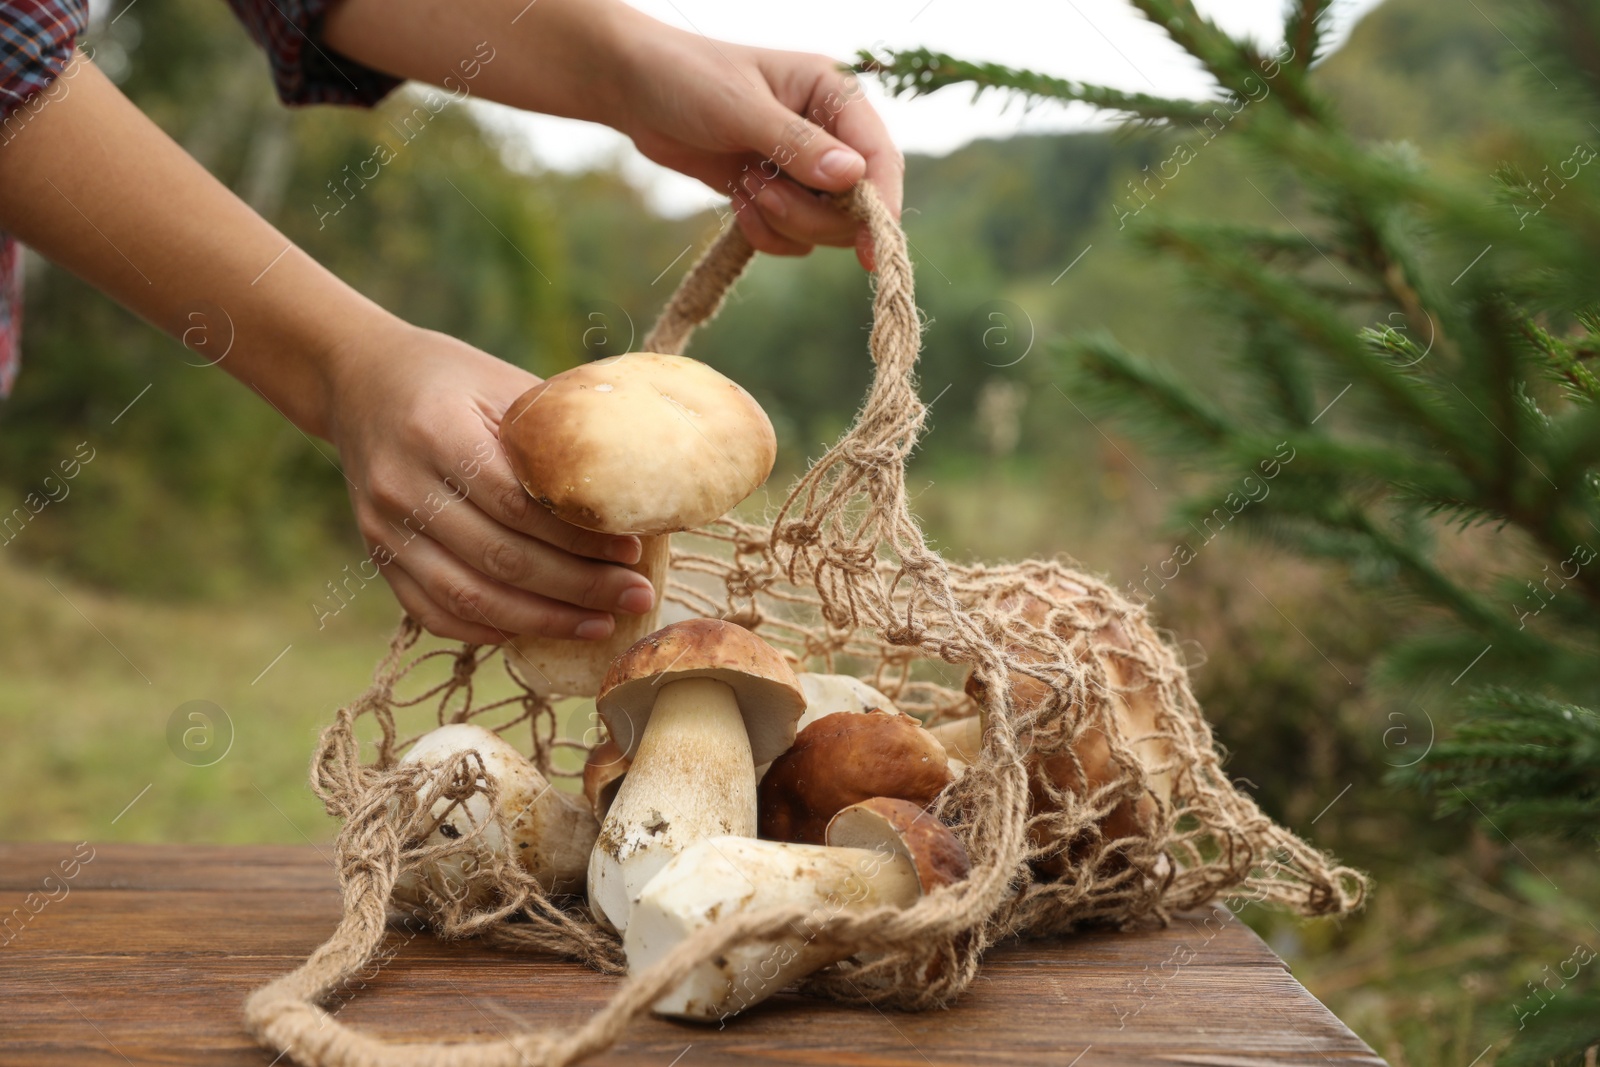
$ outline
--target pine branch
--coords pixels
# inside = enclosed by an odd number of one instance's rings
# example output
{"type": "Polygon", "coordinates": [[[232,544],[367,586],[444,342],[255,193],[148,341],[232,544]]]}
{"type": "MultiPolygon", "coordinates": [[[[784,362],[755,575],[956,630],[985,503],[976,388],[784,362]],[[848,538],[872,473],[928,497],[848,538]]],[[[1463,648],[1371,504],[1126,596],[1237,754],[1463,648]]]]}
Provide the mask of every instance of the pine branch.
{"type": "Polygon", "coordinates": [[[1386,358],[1376,354],[1330,309],[1301,291],[1294,280],[1268,270],[1230,251],[1195,242],[1182,228],[1150,227],[1148,236],[1159,248],[1176,254],[1197,268],[1197,277],[1248,300],[1256,313],[1276,318],[1344,370],[1371,384],[1398,417],[1423,430],[1436,447],[1459,456],[1464,463],[1476,467],[1482,438],[1467,434],[1430,392],[1386,358]]]}
{"type": "Polygon", "coordinates": [[[1063,79],[993,63],[970,62],[923,48],[889,51],[886,59],[863,50],[858,53],[855,71],[877,75],[891,95],[916,97],[955,85],[972,85],[975,98],[988,90],[1010,92],[1031,103],[1047,100],[1088,103],[1096,108],[1149,122],[1197,123],[1210,116],[1209,104],[1131,92],[1063,79]]]}
{"type": "Polygon", "coordinates": [[[1140,422],[1149,435],[1192,453],[1198,440],[1210,452],[1230,441],[1233,430],[1231,421],[1200,394],[1157,367],[1127,351],[1109,335],[1098,333],[1075,339],[1063,352],[1074,385],[1086,392],[1088,401],[1103,410],[1115,409],[1140,422]]]}
{"type": "Polygon", "coordinates": [[[1438,743],[1416,766],[1395,773],[1396,780],[1434,794],[1442,812],[1476,811],[1507,833],[1549,834],[1600,843],[1600,712],[1536,695],[1495,688],[1473,694],[1455,737],[1438,743]]]}

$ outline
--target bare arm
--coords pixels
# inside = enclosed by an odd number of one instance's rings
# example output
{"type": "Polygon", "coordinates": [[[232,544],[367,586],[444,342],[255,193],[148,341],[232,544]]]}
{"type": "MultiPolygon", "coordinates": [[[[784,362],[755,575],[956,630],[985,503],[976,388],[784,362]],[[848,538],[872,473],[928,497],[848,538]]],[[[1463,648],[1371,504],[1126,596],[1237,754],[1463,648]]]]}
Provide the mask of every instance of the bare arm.
{"type": "Polygon", "coordinates": [[[330,439],[339,447],[359,527],[402,605],[436,634],[489,643],[515,632],[601,637],[612,629],[611,611],[647,611],[652,598],[646,578],[597,559],[636,559],[637,540],[592,534],[554,519],[522,492],[498,448],[497,427],[507,405],[537,378],[458,341],[409,326],[361,296],[298,249],[189,157],[138,110],[88,61],[78,57],[52,88],[49,99],[0,149],[0,225],[176,337],[184,337],[210,363],[231,334],[231,346],[218,365],[250,386],[304,431],[330,439]]]}
{"type": "Polygon", "coordinates": [[[664,25],[615,0],[490,0],[465,6],[454,0],[340,0],[323,23],[326,42],[348,57],[393,74],[449,87],[461,82],[461,65],[487,43],[496,58],[476,69],[471,93],[519,108],[600,122],[627,133],[646,156],[704,182],[732,200],[741,224],[757,249],[777,254],[804,254],[817,244],[865,246],[862,228],[813,192],[843,192],[864,177],[874,182],[893,212],[900,212],[903,162],[887,131],[855,80],[825,56],[752,48],[713,40],[664,25]]]}

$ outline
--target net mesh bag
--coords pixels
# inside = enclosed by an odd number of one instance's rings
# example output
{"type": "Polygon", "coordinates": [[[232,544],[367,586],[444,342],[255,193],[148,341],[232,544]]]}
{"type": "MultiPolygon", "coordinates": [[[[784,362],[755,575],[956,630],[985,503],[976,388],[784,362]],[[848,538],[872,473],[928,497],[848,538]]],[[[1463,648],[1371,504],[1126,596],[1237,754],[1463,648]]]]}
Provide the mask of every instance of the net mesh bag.
{"type": "MultiPolygon", "coordinates": [[[[869,227],[876,253],[871,388],[851,428],[799,479],[767,525],[726,519],[675,542],[666,599],[688,613],[738,622],[793,656],[801,669],[855,673],[930,725],[982,713],[982,749],[932,809],[962,840],[971,858],[971,876],[904,907],[845,908],[820,918],[797,906],[736,913],[693,933],[651,968],[624,978],[607,1004],[579,1027],[521,1032],[486,1042],[400,1043],[344,1025],[327,1006],[382,950],[397,880],[473,847],[471,839],[428,844],[442,813],[482,795],[494,806],[497,786],[476,752],[426,767],[400,762],[410,738],[396,724],[402,710],[431,713],[424,727],[472,720],[518,742],[547,777],[560,776],[552,757],[562,744],[553,703],[526,686],[501,648],[473,646],[419,653],[417,625],[404,620],[370,686],[323,731],[313,758],[310,784],[341,826],[335,854],[344,912],[336,931],[299,968],[254,992],[245,1003],[246,1024],[257,1040],[309,1067],[552,1065],[573,1063],[613,1044],[630,1021],[700,964],[742,944],[778,939],[804,921],[808,935],[848,958],[811,976],[802,991],[839,1000],[915,1010],[947,1005],[973,981],[986,948],[1007,937],[1062,933],[1086,925],[1146,926],[1223,896],[1269,902],[1304,915],[1340,915],[1360,905],[1366,881],[1274,823],[1227,776],[1178,654],[1150,627],[1143,608],[1095,577],[1056,560],[989,566],[952,564],[929,548],[907,501],[905,468],[926,416],[913,376],[922,332],[904,234],[868,184],[838,199],[869,227]],[[482,697],[484,670],[503,669],[517,685],[512,697],[482,697]],[[967,672],[964,690],[944,683],[967,672]]],[[[472,869],[470,892],[429,896],[421,916],[440,937],[475,937],[505,949],[555,954],[607,973],[626,973],[619,940],[573,898],[552,898],[516,863],[487,859],[472,869]]],[[[728,228],[688,273],[643,346],[648,352],[681,353],[695,328],[712,317],[754,253],[737,227],[728,228]]]]}

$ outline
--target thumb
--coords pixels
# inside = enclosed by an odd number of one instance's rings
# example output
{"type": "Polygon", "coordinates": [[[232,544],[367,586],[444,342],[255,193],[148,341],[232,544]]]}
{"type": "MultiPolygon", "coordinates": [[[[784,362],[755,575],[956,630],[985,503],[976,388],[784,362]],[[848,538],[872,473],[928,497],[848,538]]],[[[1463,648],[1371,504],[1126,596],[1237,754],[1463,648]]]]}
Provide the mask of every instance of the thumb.
{"type": "Polygon", "coordinates": [[[825,192],[843,192],[863,179],[868,165],[864,157],[816,124],[774,101],[752,124],[750,148],[768,158],[788,175],[805,186],[825,192]]]}

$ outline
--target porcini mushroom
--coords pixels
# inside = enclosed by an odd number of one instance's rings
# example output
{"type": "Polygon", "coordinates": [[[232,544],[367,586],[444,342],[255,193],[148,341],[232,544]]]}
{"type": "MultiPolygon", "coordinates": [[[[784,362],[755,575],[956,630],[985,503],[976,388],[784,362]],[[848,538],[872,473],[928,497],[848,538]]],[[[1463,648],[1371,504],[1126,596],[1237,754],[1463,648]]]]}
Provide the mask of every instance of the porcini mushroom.
{"type": "Polygon", "coordinates": [[[532,689],[542,694],[594,696],[612,659],[655,628],[670,556],[668,536],[721,518],[767,479],[776,457],[776,435],[763,409],[741,386],[702,363],[682,356],[636,353],[594,361],[550,377],[515,400],[501,421],[500,438],[511,466],[528,493],[562,520],[599,533],[640,536],[642,555],[633,568],[651,580],[656,605],[642,616],[617,614],[612,637],[597,641],[519,635],[511,641],[517,653],[507,659],[532,689]]]}
{"type": "Polygon", "coordinates": [[[894,713],[899,710],[887,696],[869,684],[852,675],[814,673],[806,672],[798,675],[806,701],[806,710],[797,726],[801,730],[823,716],[842,712],[859,713],[875,708],[894,713]]]}
{"type": "MultiPolygon", "coordinates": [[[[824,716],[840,713],[859,713],[875,708],[893,712],[898,710],[889,698],[872,686],[851,675],[802,672],[797,675],[806,701],[806,709],[797,725],[797,732],[824,716]]],[[[762,764],[757,767],[758,782],[766,774],[771,764],[762,764]]]]}
{"type": "Polygon", "coordinates": [[[598,821],[577,798],[553,788],[529,759],[497,734],[474,724],[458,723],[442,726],[421,737],[400,762],[404,765],[439,765],[464,752],[476,751],[486,775],[492,776],[498,788],[500,819],[493,819],[487,795],[478,791],[451,809],[452,801],[442,797],[432,805],[430,814],[439,821],[426,840],[430,845],[468,838],[481,828],[472,847],[448,855],[422,869],[406,873],[397,883],[394,894],[400,902],[422,906],[430,893],[437,898],[460,899],[473,908],[487,903],[490,889],[472,875],[495,860],[518,862],[550,893],[575,893],[582,887],[589,854],[598,832],[598,821]]]}
{"type": "Polygon", "coordinates": [[[748,630],[721,620],[695,619],[668,626],[638,642],[613,663],[596,700],[597,711],[622,753],[632,761],[603,823],[588,869],[589,901],[597,917],[625,931],[631,905],[645,883],[675,855],[699,840],[721,835],[754,836],[757,822],[755,767],[789,748],[804,701],[795,673],[781,654],[748,630]]]}
{"type": "Polygon", "coordinates": [[[953,779],[944,747],[912,717],[901,712],[875,709],[858,714],[834,714],[819,719],[799,732],[789,750],[775,760],[762,779],[758,791],[761,836],[772,840],[821,844],[830,820],[843,808],[873,797],[893,797],[927,807],[953,779]]]}
{"type": "MultiPolygon", "coordinates": [[[[1130,744],[1145,773],[1149,789],[1120,798],[1098,821],[1099,838],[1106,841],[1153,834],[1156,828],[1160,803],[1171,801],[1170,744],[1158,734],[1158,701],[1151,684],[1130,688],[1131,672],[1122,658],[1114,654],[1104,658],[1115,730],[1130,744]]],[[[1054,809],[1053,791],[1087,797],[1127,777],[1131,770],[1114,759],[1106,729],[1097,724],[1087,727],[1070,746],[1051,753],[1027,752],[1030,775],[1030,815],[1054,809]]],[[[1047,824],[1035,823],[1029,833],[1033,848],[1048,850],[1034,863],[1044,874],[1057,877],[1065,873],[1087,842],[1056,842],[1047,824]]],[[[1029,674],[1014,670],[1007,675],[1012,712],[1022,717],[1039,709],[1053,694],[1049,684],[1029,674]]],[[[1045,628],[1052,608],[1051,602],[1025,591],[1002,598],[996,607],[1033,627],[1045,628]]],[[[1120,620],[1111,620],[1094,633],[1099,643],[1127,651],[1131,644],[1120,620]]],[[[1062,602],[1086,595],[1087,588],[1068,579],[1052,577],[1043,591],[1062,602]]],[[[986,701],[985,688],[973,674],[964,689],[982,707],[986,701]]],[[[1006,640],[1007,651],[1019,653],[1026,663],[1038,657],[1006,640]]],[[[985,719],[980,715],[979,740],[985,719]]]]}
{"type": "Polygon", "coordinates": [[[964,847],[948,828],[913,803],[877,797],[839,812],[829,827],[826,844],[809,845],[727,837],[708,839],[681,853],[644,887],[623,942],[631,974],[646,970],[697,929],[738,912],[784,905],[811,907],[807,922],[775,941],[739,945],[700,965],[652,1005],[657,1014],[702,1021],[718,1020],[739,1012],[850,953],[819,941],[809,932],[845,909],[911,905],[924,894],[965,879],[971,867],[964,847]]]}
{"type": "Polygon", "coordinates": [[[981,749],[985,718],[980,714],[947,721],[927,727],[928,732],[940,741],[949,755],[968,764],[975,762],[981,749]]]}
{"type": "Polygon", "coordinates": [[[617,743],[608,737],[591,749],[587,757],[583,773],[583,791],[597,820],[603,820],[610,808],[631,763],[617,743]]]}

